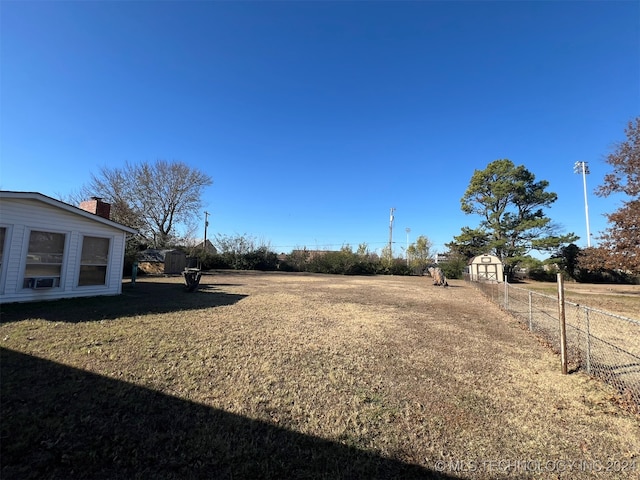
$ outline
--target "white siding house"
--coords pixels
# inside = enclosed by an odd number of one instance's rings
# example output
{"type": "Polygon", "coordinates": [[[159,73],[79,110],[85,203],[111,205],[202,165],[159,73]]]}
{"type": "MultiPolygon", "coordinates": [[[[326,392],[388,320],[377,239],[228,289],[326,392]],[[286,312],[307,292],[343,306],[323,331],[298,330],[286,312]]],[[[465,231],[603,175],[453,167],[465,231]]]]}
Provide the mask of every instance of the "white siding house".
{"type": "Polygon", "coordinates": [[[33,301],[86,296],[117,295],[121,293],[126,238],[127,234],[136,234],[135,230],[107,219],[110,206],[97,199],[83,203],[83,209],[93,209],[93,213],[38,193],[0,191],[0,303],[33,301]]]}

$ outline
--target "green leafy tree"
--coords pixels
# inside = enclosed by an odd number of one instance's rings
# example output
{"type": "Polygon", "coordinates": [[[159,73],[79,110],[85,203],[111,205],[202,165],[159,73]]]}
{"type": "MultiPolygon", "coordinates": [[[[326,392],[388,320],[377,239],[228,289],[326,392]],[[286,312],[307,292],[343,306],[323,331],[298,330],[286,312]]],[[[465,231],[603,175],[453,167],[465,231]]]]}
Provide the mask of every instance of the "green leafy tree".
{"type": "Polygon", "coordinates": [[[449,249],[450,252],[461,256],[468,260],[480,255],[485,254],[490,251],[490,234],[481,228],[473,229],[466,227],[462,227],[460,235],[454,237],[453,241],[444,245],[449,249]]]}
{"type": "Polygon", "coordinates": [[[360,257],[369,257],[370,255],[369,247],[367,243],[360,243],[358,247],[356,254],[360,257]]]}
{"type": "Polygon", "coordinates": [[[552,261],[551,262],[539,260],[539,259],[529,256],[525,256],[519,264],[518,266],[526,271],[525,276],[533,280],[542,281],[555,281],[557,277],[558,267],[556,263],[552,261]]]}
{"type": "Polygon", "coordinates": [[[278,258],[276,253],[272,251],[266,246],[261,246],[256,249],[244,255],[245,269],[251,270],[270,271],[278,270],[278,258]]]}
{"type": "Polygon", "coordinates": [[[621,194],[626,197],[620,208],[614,212],[606,215],[610,226],[600,235],[598,247],[586,249],[579,261],[581,267],[594,271],[601,271],[607,269],[628,272],[636,275],[640,275],[640,116],[630,121],[625,131],[627,139],[618,144],[612,153],[607,156],[606,161],[613,168],[613,172],[607,174],[604,179],[604,183],[596,191],[597,195],[605,197],[615,193],[621,194]]]}
{"type": "Polygon", "coordinates": [[[410,260],[411,270],[418,271],[422,274],[432,261],[433,256],[431,250],[433,245],[429,238],[423,235],[416,238],[415,243],[412,243],[407,249],[408,256],[410,260]]]}
{"type": "Polygon", "coordinates": [[[578,246],[573,243],[562,247],[561,247],[555,256],[550,259],[558,266],[558,268],[569,277],[577,281],[582,280],[582,273],[579,267],[578,262],[581,250],[578,246]]]}
{"type": "Polygon", "coordinates": [[[298,271],[300,272],[305,271],[308,262],[310,258],[310,252],[305,248],[300,249],[294,249],[291,253],[287,255],[286,263],[290,266],[293,271],[298,271]]]}
{"type": "Polygon", "coordinates": [[[214,244],[218,252],[224,263],[237,270],[256,269],[267,270],[274,269],[277,262],[277,257],[271,250],[269,242],[262,241],[248,235],[225,235],[219,234],[214,237],[214,244]]]}
{"type": "Polygon", "coordinates": [[[447,260],[438,264],[441,268],[447,278],[452,279],[458,279],[462,278],[467,265],[468,258],[459,253],[449,252],[447,260]]]}
{"type": "Polygon", "coordinates": [[[486,232],[489,240],[487,247],[504,262],[506,275],[510,275],[518,263],[532,250],[543,251],[554,251],[562,244],[572,242],[578,238],[573,234],[559,235],[557,226],[552,223],[550,218],[546,217],[543,209],[548,207],[557,200],[557,195],[546,190],[549,184],[546,180],[535,181],[535,176],[522,165],[516,166],[509,159],[502,159],[491,162],[484,170],[476,170],[466,191],[461,200],[461,209],[467,214],[475,214],[482,218],[479,228],[474,232],[486,232]]]}
{"type": "Polygon", "coordinates": [[[322,255],[317,256],[312,262],[312,266],[317,273],[342,274],[351,273],[358,262],[357,254],[353,253],[350,245],[345,245],[338,251],[330,251],[322,255]]]}
{"type": "Polygon", "coordinates": [[[380,263],[381,273],[390,273],[393,265],[393,257],[392,248],[388,245],[387,245],[381,249],[380,259],[380,263]]]}

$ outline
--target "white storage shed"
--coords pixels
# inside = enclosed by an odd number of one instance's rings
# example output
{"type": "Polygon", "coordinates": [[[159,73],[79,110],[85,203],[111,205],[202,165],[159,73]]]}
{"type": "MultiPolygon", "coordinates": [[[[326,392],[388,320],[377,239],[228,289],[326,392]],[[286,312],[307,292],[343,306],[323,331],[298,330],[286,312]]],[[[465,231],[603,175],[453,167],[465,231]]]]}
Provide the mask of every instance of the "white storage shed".
{"type": "Polygon", "coordinates": [[[494,255],[487,254],[485,255],[480,255],[473,258],[469,264],[469,270],[470,280],[475,281],[479,281],[502,282],[504,278],[503,265],[500,259],[494,255]]]}

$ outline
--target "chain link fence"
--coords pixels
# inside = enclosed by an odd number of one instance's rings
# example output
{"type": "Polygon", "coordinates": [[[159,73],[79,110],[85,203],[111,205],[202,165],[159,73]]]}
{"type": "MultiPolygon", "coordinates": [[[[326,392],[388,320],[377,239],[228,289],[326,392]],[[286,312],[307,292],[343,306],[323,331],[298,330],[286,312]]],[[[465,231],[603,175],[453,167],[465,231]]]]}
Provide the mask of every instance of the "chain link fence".
{"type": "MultiPolygon", "coordinates": [[[[629,401],[640,407],[640,320],[628,318],[587,306],[574,303],[565,300],[564,304],[568,369],[571,371],[580,370],[613,386],[629,401]]],[[[472,285],[481,290],[485,295],[528,327],[529,331],[546,341],[556,353],[560,352],[560,338],[559,301],[557,296],[551,296],[514,286],[506,282],[502,283],[473,281],[472,285]]]]}

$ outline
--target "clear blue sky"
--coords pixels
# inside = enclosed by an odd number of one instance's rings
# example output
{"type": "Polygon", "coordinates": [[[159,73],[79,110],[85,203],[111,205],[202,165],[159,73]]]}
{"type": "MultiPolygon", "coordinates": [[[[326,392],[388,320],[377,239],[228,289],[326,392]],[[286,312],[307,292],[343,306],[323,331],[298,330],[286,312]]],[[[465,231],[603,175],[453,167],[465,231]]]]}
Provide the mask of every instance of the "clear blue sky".
{"type": "Polygon", "coordinates": [[[0,189],[38,192],[58,198],[78,190],[101,166],[120,167],[126,162],[179,160],[210,175],[215,183],[204,192],[205,209],[211,213],[208,236],[246,234],[268,243],[279,253],[302,247],[329,249],[365,243],[377,251],[389,241],[389,208],[395,207],[394,251],[401,255],[410,228],[409,243],[426,234],[441,253],[463,226],[477,227],[480,218],[462,214],[459,204],[475,169],[484,169],[492,160],[507,158],[549,181],[559,200],[546,213],[557,223],[581,236],[580,246],[587,245],[582,177],[573,173],[574,161],[588,160],[592,174],[587,177],[591,229],[595,236],[607,226],[603,213],[615,211],[621,198],[602,199],[592,194],[610,167],[603,160],[615,142],[623,140],[626,123],[640,113],[640,3],[636,1],[380,2],[287,2],[141,1],[45,2],[3,0],[0,4],[1,39],[0,104],[0,189]]]}

